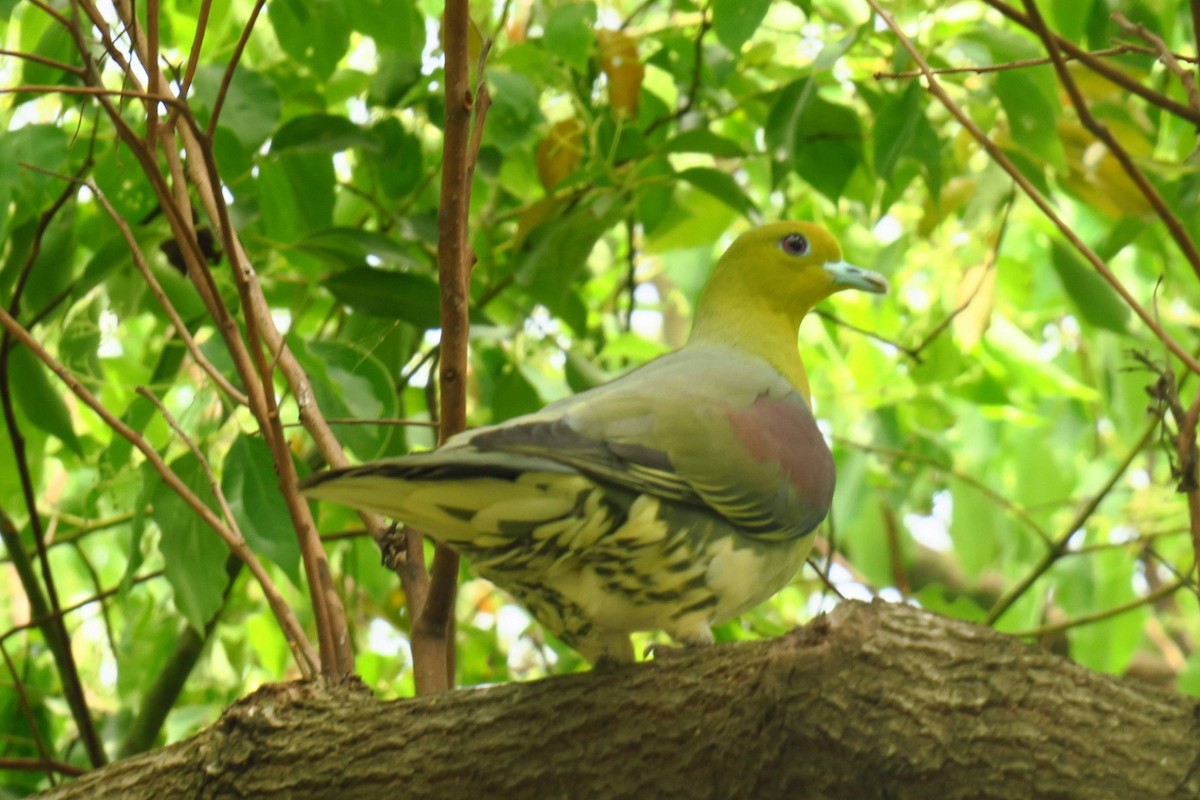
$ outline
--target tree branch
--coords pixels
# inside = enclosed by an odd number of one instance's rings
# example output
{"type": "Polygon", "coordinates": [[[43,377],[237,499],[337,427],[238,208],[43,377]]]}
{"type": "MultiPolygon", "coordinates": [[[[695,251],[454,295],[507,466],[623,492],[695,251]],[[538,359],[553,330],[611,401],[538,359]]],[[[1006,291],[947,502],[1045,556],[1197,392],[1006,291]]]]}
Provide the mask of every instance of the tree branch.
{"type": "MultiPolygon", "coordinates": [[[[1195,125],[1200,127],[1200,111],[1175,101],[1151,88],[1142,82],[1127,75],[1122,71],[1064,38],[1055,36],[1056,45],[1073,58],[1083,63],[1090,69],[1125,90],[1195,125]]],[[[986,4],[1008,18],[1030,30],[1034,30],[1033,23],[1029,17],[1001,0],[983,0],[986,4]]]]}
{"type": "Polygon", "coordinates": [[[565,797],[610,798],[789,798],[923,800],[1026,800],[1031,797],[1125,800],[1132,798],[1191,798],[1200,793],[1200,701],[1090,672],[1005,635],[904,605],[847,601],[806,627],[776,640],[700,648],[660,662],[384,703],[357,688],[294,684],[266,687],[230,709],[220,721],[191,740],[119,763],[46,794],[48,800],[104,797],[158,800],[168,785],[175,795],[286,797],[326,795],[335,784],[340,800],[394,796],[459,800],[565,797]]]}
{"type": "MultiPolygon", "coordinates": [[[[879,0],[866,1],[894,33],[901,44],[918,65],[927,82],[928,89],[984,149],[992,160],[1004,170],[1071,244],[1091,265],[1154,334],[1189,370],[1200,374],[1200,361],[1180,345],[1132,295],[1093,249],[1089,247],[994,141],[989,138],[960,106],[947,94],[925,58],[899,26],[894,17],[880,6],[879,0]]],[[[991,5],[1004,5],[996,0],[986,0],[991,5]]]]}
{"type": "Polygon", "coordinates": [[[1075,109],[1081,123],[1108,149],[1160,218],[1198,278],[1200,278],[1200,253],[1182,223],[1133,160],[1130,154],[1105,125],[1093,115],[1085,97],[1070,72],[1056,44],[1058,39],[1048,28],[1034,0],[1023,0],[1034,31],[1040,37],[1052,60],[1055,70],[1075,109]]]}

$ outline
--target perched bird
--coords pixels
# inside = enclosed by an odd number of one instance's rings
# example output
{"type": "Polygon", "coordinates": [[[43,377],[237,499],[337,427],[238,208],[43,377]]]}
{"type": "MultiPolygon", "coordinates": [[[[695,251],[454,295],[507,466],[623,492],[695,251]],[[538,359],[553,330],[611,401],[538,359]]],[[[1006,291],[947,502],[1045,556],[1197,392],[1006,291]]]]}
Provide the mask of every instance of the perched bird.
{"type": "Polygon", "coordinates": [[[635,660],[629,633],[660,629],[687,646],[712,643],[711,626],[743,613],[780,590],[801,567],[812,546],[813,531],[829,512],[835,480],[833,459],[809,408],[809,385],[797,346],[798,325],[815,303],[848,287],[883,294],[889,287],[883,276],[845,263],[835,237],[815,224],[779,221],[740,235],[718,262],[699,301],[687,344],[610,382],[506,422],[461,433],[436,450],[318,474],[301,484],[305,495],[387,515],[414,526],[466,555],[477,573],[507,590],[544,626],[592,662],[635,660]]]}

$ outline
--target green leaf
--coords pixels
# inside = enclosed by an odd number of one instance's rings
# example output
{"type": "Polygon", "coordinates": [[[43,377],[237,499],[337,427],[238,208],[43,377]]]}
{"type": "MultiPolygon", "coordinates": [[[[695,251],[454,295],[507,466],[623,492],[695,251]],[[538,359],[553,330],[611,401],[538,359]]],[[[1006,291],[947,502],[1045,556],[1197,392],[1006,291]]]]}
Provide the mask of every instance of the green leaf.
{"type": "Polygon", "coordinates": [[[263,230],[268,237],[282,243],[298,241],[312,231],[331,227],[332,223],[336,179],[330,155],[323,153],[284,152],[261,160],[257,185],[263,230]]]}
{"type": "MultiPolygon", "coordinates": [[[[76,205],[68,203],[50,222],[42,233],[39,248],[21,299],[22,307],[37,312],[56,302],[64,292],[68,292],[75,280],[74,270],[79,243],[75,234],[76,205]]],[[[20,258],[22,268],[29,251],[22,247],[20,258]]],[[[15,259],[10,259],[9,264],[13,266],[15,259]]],[[[18,255],[15,249],[12,255],[18,255]]],[[[28,224],[35,224],[32,219],[28,224]]]]}
{"type": "Polygon", "coordinates": [[[593,2],[563,4],[553,9],[546,20],[542,42],[542,46],[559,58],[577,73],[585,74],[595,46],[595,35],[597,8],[593,2]]]}
{"type": "MultiPolygon", "coordinates": [[[[79,63],[79,55],[70,30],[62,25],[54,24],[45,30],[34,49],[33,54],[57,62],[73,65],[79,63]]],[[[38,85],[78,85],[82,82],[77,76],[51,65],[32,60],[23,60],[22,65],[22,74],[16,84],[29,86],[38,85]]],[[[22,93],[13,98],[14,107],[28,100],[34,99],[39,95],[22,93]]]]}
{"type": "Polygon", "coordinates": [[[997,74],[995,81],[996,92],[1010,124],[1012,138],[1019,146],[1028,150],[1053,165],[1061,167],[1064,163],[1064,154],[1056,123],[1059,115],[1059,106],[1043,93],[1041,84],[1024,70],[1006,70],[997,74]]]}
{"type": "Polygon", "coordinates": [[[379,143],[378,149],[363,152],[364,171],[370,171],[370,178],[376,181],[389,198],[398,199],[409,195],[419,184],[424,172],[423,157],[420,140],[395,118],[387,118],[371,128],[371,134],[379,143]]]}
{"type": "MultiPolygon", "coordinates": [[[[126,598],[145,559],[143,544],[147,520],[147,509],[152,510],[153,495],[161,484],[161,477],[152,464],[144,460],[138,469],[140,486],[132,511],[132,518],[130,522],[130,539],[126,551],[128,558],[119,586],[121,595],[126,598]]],[[[139,394],[136,399],[153,410],[153,405],[139,394]]],[[[128,442],[121,437],[120,441],[128,442]]]]}
{"type": "Polygon", "coordinates": [[[0,150],[5,154],[0,160],[0,209],[8,209],[10,201],[16,203],[11,216],[7,213],[0,215],[0,241],[6,241],[11,234],[4,233],[12,229],[17,221],[33,220],[54,194],[62,191],[62,185],[49,174],[19,166],[24,164],[59,173],[67,171],[68,136],[63,130],[55,126],[34,124],[0,134],[0,150]]]}
{"type": "MultiPolygon", "coordinates": [[[[249,152],[257,151],[275,129],[281,114],[281,102],[279,94],[271,82],[256,71],[240,64],[232,78],[221,110],[218,125],[233,134],[249,152]]],[[[197,70],[191,96],[196,106],[204,109],[205,113],[199,115],[202,123],[208,123],[225,71],[224,65],[206,63],[197,70]]]]}
{"type": "Polygon", "coordinates": [[[31,423],[47,433],[57,438],[77,455],[82,455],[82,447],[74,429],[69,410],[62,399],[60,391],[50,381],[45,366],[24,346],[16,346],[10,351],[8,380],[17,404],[31,423]]]}
{"type": "MultiPolygon", "coordinates": [[[[326,417],[330,419],[377,420],[395,418],[399,408],[394,379],[374,356],[358,347],[343,342],[319,341],[306,344],[294,337],[289,343],[312,380],[313,392],[326,417]]],[[[339,440],[362,462],[379,457],[388,445],[393,429],[386,425],[335,425],[339,440]]]]}
{"type": "Polygon", "coordinates": [[[962,482],[955,482],[951,488],[953,511],[950,532],[958,562],[968,577],[972,579],[978,578],[986,569],[998,567],[997,560],[1001,551],[1001,542],[1009,538],[1009,523],[1002,510],[995,502],[975,488],[962,482]]]}
{"type": "Polygon", "coordinates": [[[344,271],[324,282],[324,286],[341,302],[360,312],[388,319],[402,320],[422,329],[431,329],[440,327],[440,296],[437,282],[425,275],[364,267],[344,271]]]}
{"type": "Polygon", "coordinates": [[[420,51],[402,51],[389,48],[380,53],[378,67],[375,73],[371,76],[368,92],[368,101],[371,105],[387,108],[397,107],[421,77],[421,60],[413,54],[420,51]]]}
{"type": "Polygon", "coordinates": [[[766,127],[766,137],[771,157],[774,161],[793,171],[830,199],[837,200],[862,159],[861,133],[857,113],[850,107],[833,103],[820,97],[816,81],[811,77],[794,82],[780,91],[769,115],[766,127]]]}
{"type": "Polygon", "coordinates": [[[635,205],[637,218],[647,235],[651,235],[674,207],[675,179],[675,171],[667,158],[650,158],[642,162],[637,171],[638,178],[644,180],[643,187],[639,189],[635,205]]]}
{"type": "Polygon", "coordinates": [[[295,61],[310,67],[319,79],[329,78],[349,48],[351,28],[346,4],[340,0],[278,0],[267,5],[268,16],[284,51],[295,61]]]}
{"type": "Polygon", "coordinates": [[[343,116],[324,114],[313,114],[293,118],[283,125],[272,137],[271,152],[276,153],[287,150],[303,152],[336,152],[353,148],[378,152],[381,148],[379,142],[366,131],[343,116]]]}
{"type": "Polygon", "coordinates": [[[353,29],[373,38],[378,48],[418,53],[422,51],[426,43],[425,19],[414,0],[356,0],[345,4],[349,21],[353,29]]]}
{"type": "MultiPolygon", "coordinates": [[[[228,555],[228,549],[217,533],[209,527],[179,495],[164,482],[155,489],[152,501],[152,517],[161,532],[159,548],[163,558],[166,577],[173,590],[176,608],[197,631],[201,631],[220,607],[227,580],[224,564],[228,555]]],[[[186,486],[215,512],[215,505],[208,479],[199,460],[190,453],[172,462],[170,467],[186,486]]]]}
{"type": "Polygon", "coordinates": [[[517,283],[528,288],[530,295],[556,313],[563,313],[570,289],[587,264],[587,260],[603,232],[609,227],[610,221],[595,214],[591,208],[585,208],[567,217],[550,221],[533,229],[526,239],[521,253],[517,254],[515,270],[517,283]]]}
{"type": "Polygon", "coordinates": [[[710,168],[697,167],[682,171],[677,175],[680,179],[713,196],[740,213],[747,215],[757,215],[758,209],[732,177],[726,173],[710,168]]]}
{"type": "Polygon", "coordinates": [[[543,118],[538,106],[539,93],[534,83],[524,75],[506,70],[492,69],[486,74],[490,84],[493,103],[489,112],[485,134],[493,143],[502,148],[514,147],[531,138],[543,118]]]}
{"type": "Polygon", "coordinates": [[[713,27],[719,41],[734,54],[740,53],[742,46],[758,29],[771,5],[770,0],[712,0],[713,27]]]}
{"type": "Polygon", "coordinates": [[[876,133],[875,144],[875,170],[879,177],[885,180],[890,178],[897,162],[908,150],[917,126],[917,120],[924,116],[920,104],[921,89],[917,82],[912,81],[901,95],[891,98],[877,113],[873,128],[876,133]]]}
{"type": "Polygon", "coordinates": [[[401,267],[405,269],[423,269],[426,261],[417,246],[404,244],[382,233],[355,228],[336,227],[311,234],[295,244],[294,249],[314,256],[331,264],[348,268],[365,267],[372,263],[380,265],[401,267]]]}
{"type": "MultiPolygon", "coordinates": [[[[1059,563],[1054,572],[1055,599],[1069,617],[1077,617],[1127,603],[1136,598],[1133,588],[1137,562],[1121,549],[1092,553],[1086,558],[1072,558],[1059,563]]],[[[1143,637],[1148,609],[1144,606],[1092,624],[1073,627],[1068,630],[1072,659],[1090,669],[1118,675],[1126,669],[1143,637]]]]}
{"type": "Polygon", "coordinates": [[[296,586],[300,585],[300,550],[289,513],[279,487],[274,463],[268,446],[259,438],[240,436],[234,442],[226,456],[221,482],[222,490],[245,539],[255,553],[264,555],[280,567],[296,586]]]}
{"type": "Polygon", "coordinates": [[[706,128],[695,128],[681,133],[667,141],[662,148],[662,152],[667,153],[684,152],[705,153],[720,158],[739,158],[745,156],[745,150],[739,143],[733,140],[719,135],[706,128]]]}
{"type": "Polygon", "coordinates": [[[1092,326],[1118,333],[1127,333],[1130,310],[1113,289],[1075,250],[1056,238],[1051,245],[1051,263],[1068,297],[1082,319],[1092,326]]]}

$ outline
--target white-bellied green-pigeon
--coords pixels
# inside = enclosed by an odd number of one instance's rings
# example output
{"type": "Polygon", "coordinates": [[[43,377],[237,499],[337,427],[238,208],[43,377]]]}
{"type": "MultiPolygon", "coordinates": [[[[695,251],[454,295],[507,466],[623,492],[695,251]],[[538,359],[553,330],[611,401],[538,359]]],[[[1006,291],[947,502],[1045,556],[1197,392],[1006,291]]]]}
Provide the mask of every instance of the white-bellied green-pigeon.
{"type": "Polygon", "coordinates": [[[710,627],[746,611],[781,589],[802,565],[812,546],[813,532],[829,511],[835,480],[833,459],[810,411],[808,381],[797,349],[797,329],[814,304],[844,288],[886,293],[886,279],[843,261],[838,243],[824,228],[806,223],[780,221],[742,234],[719,260],[697,306],[693,330],[685,346],[601,386],[548,405],[541,411],[455,436],[437,450],[318,474],[303,482],[304,495],[392,516],[461,551],[478,573],[510,592],[544,626],[592,661],[633,661],[630,632],[661,629],[686,645],[712,642],[710,627]]]}

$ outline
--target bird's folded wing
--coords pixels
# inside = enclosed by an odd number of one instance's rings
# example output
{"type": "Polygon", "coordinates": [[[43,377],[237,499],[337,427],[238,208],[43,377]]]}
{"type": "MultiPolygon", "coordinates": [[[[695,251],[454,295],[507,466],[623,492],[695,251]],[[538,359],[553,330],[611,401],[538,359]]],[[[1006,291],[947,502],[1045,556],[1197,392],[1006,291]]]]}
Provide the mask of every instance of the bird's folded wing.
{"type": "Polygon", "coordinates": [[[596,479],[673,501],[710,508],[752,536],[770,539],[791,538],[809,533],[826,515],[833,489],[833,461],[807,406],[797,392],[775,386],[759,390],[744,386],[727,398],[702,390],[661,391],[664,387],[648,380],[644,386],[629,382],[619,390],[582,395],[520,420],[466,434],[460,442],[478,450],[537,456],[568,465],[596,479]]]}

